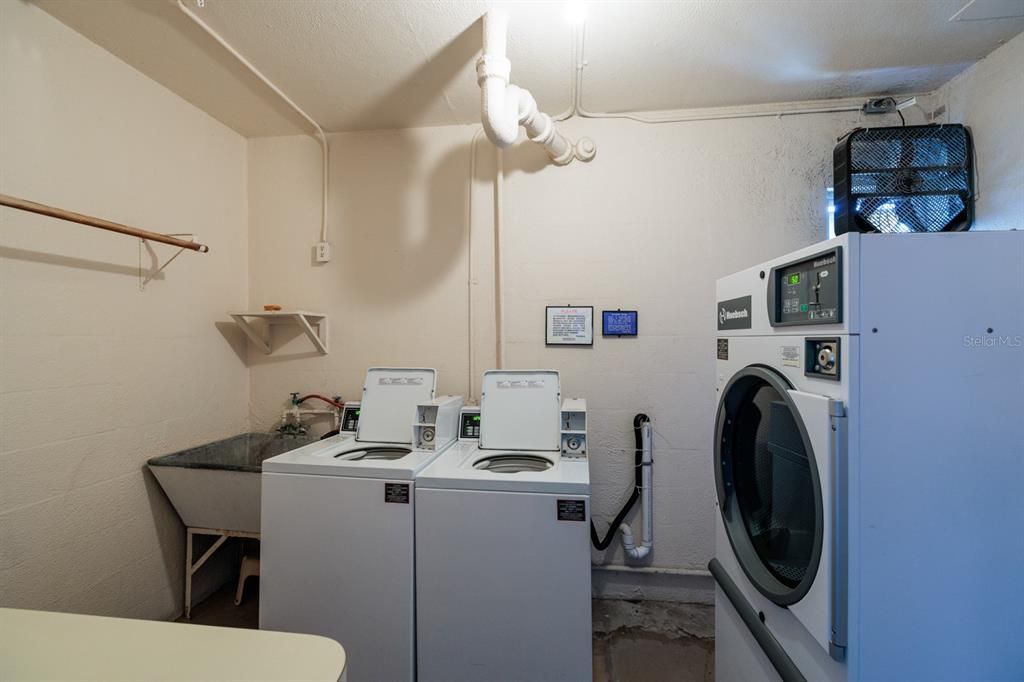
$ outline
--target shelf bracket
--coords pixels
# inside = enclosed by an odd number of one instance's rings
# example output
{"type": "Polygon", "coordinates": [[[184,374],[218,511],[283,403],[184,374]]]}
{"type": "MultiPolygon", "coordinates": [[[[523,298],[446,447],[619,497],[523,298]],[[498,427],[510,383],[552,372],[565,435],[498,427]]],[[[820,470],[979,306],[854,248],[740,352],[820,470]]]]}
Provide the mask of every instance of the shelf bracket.
{"type": "Polygon", "coordinates": [[[328,324],[326,315],[301,311],[257,311],[253,312],[243,312],[229,313],[230,317],[239,325],[250,341],[266,354],[273,353],[270,327],[275,324],[290,323],[297,324],[305,335],[309,339],[320,354],[324,355],[328,354],[328,324]],[[253,325],[253,319],[262,319],[266,322],[261,329],[253,325]]]}

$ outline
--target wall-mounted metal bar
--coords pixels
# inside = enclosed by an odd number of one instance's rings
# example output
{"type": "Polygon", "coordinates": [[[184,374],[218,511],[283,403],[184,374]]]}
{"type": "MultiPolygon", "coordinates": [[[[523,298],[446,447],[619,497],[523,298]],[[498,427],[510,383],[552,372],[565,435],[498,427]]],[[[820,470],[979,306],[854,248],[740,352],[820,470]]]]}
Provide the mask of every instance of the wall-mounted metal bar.
{"type": "Polygon", "coordinates": [[[51,206],[6,195],[0,193],[0,205],[110,231],[156,242],[167,244],[202,253],[210,251],[206,245],[173,237],[168,235],[156,233],[122,224],[69,211],[51,206]]]}

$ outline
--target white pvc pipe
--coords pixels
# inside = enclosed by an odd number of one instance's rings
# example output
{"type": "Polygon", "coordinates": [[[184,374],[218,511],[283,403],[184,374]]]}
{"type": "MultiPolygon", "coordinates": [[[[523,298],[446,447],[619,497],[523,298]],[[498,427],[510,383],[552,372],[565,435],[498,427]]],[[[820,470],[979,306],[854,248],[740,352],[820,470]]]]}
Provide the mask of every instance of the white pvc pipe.
{"type": "Polygon", "coordinates": [[[520,125],[524,126],[530,140],[544,146],[555,164],[564,165],[572,161],[575,156],[573,145],[558,132],[551,117],[539,110],[536,101],[529,92],[510,83],[511,65],[506,55],[508,24],[508,13],[500,9],[492,9],[485,14],[483,24],[483,52],[477,63],[478,83],[481,89],[482,122],[486,133],[491,142],[501,149],[516,143],[520,125]]]}
{"type": "Polygon", "coordinates": [[[648,421],[641,424],[642,450],[641,466],[642,470],[641,499],[642,521],[642,538],[640,546],[635,545],[633,533],[629,525],[625,523],[620,525],[622,546],[627,557],[634,559],[643,559],[649,555],[653,547],[652,509],[653,505],[652,478],[653,459],[652,454],[652,424],[648,421]]]}
{"type": "Polygon", "coordinates": [[[494,196],[495,284],[495,320],[496,342],[496,369],[505,369],[505,317],[504,294],[503,239],[503,182],[504,178],[503,159],[503,153],[500,147],[496,149],[496,171],[494,191],[494,196]]]}
{"type": "Polygon", "coordinates": [[[322,152],[322,203],[320,241],[327,242],[328,228],[327,213],[329,178],[329,145],[327,137],[320,125],[274,84],[251,63],[197,15],[184,4],[184,0],[177,0],[178,7],[182,12],[211,37],[290,107],[311,125],[320,144],[322,152]]]}
{"type": "Polygon", "coordinates": [[[475,392],[474,383],[476,360],[475,306],[475,289],[477,282],[473,266],[473,194],[476,175],[476,156],[477,144],[484,132],[483,128],[477,128],[469,144],[470,154],[469,177],[467,193],[466,240],[467,264],[467,351],[468,374],[466,395],[468,404],[475,404],[475,392]]]}

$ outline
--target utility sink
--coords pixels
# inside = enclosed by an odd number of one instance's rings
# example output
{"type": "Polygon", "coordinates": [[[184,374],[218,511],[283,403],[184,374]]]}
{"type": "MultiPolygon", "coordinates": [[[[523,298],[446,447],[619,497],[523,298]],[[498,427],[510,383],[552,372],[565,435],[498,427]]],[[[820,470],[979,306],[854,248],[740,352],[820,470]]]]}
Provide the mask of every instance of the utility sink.
{"type": "Polygon", "coordinates": [[[148,465],[184,523],[187,527],[260,533],[260,503],[262,462],[269,458],[311,443],[314,439],[302,436],[288,436],[264,433],[244,433],[230,438],[150,459],[148,465]]]}

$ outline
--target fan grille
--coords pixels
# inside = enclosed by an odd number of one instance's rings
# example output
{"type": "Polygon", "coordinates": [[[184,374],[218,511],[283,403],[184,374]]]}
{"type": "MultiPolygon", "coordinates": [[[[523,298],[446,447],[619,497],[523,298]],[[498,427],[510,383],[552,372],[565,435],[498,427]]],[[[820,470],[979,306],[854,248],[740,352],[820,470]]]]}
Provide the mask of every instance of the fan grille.
{"type": "Polygon", "coordinates": [[[962,125],[875,128],[855,131],[835,151],[836,233],[840,234],[851,230],[885,232],[932,232],[969,229],[973,214],[973,160],[969,134],[962,125]]]}

